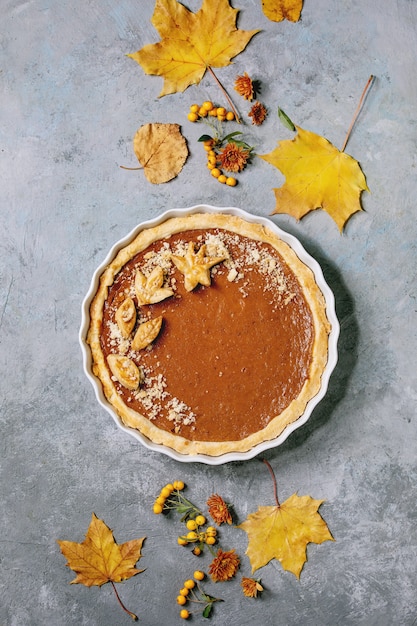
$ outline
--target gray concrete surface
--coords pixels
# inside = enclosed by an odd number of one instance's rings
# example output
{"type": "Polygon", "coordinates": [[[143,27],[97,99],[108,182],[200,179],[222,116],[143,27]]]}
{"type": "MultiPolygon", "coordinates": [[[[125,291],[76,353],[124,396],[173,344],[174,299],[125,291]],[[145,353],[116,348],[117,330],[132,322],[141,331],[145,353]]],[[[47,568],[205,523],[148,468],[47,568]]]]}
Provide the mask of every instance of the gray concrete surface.
{"type": "MultiPolygon", "coordinates": [[[[170,208],[191,206],[200,202],[222,206],[238,206],[257,215],[268,216],[276,204],[272,189],[284,182],[279,172],[258,158],[241,176],[237,188],[225,188],[206,174],[201,146],[196,141],[203,129],[185,120],[190,103],[221,97],[210,76],[185,92],[158,99],[163,79],[148,76],[125,55],[159,39],[150,22],[154,4],[149,0],[3,0],[0,41],[0,125],[1,235],[0,239],[1,455],[0,625],[5,626],[120,626],[131,621],[119,607],[109,584],[100,589],[68,584],[73,578],[55,540],[82,541],[93,511],[113,529],[117,542],[147,536],[140,565],[147,571],[118,586],[120,596],[145,626],[180,623],[175,597],[182,581],[196,567],[195,557],[175,544],[181,528],[177,517],[158,518],[151,513],[153,499],[165,481],[181,477],[187,484],[189,497],[200,505],[215,491],[233,504],[237,521],[273,499],[272,483],[259,459],[215,467],[180,463],[145,449],[119,429],[96,402],[91,385],[83,374],[78,338],[81,305],[93,272],[113,243],[142,221],[170,208]],[[128,172],[118,167],[135,165],[131,139],[141,124],[158,121],[181,123],[191,154],[180,176],[166,185],[150,185],[141,172],[128,172]]],[[[276,119],[279,105],[299,124],[341,146],[368,75],[376,76],[346,150],[362,164],[371,192],[363,194],[363,212],[352,217],[342,237],[328,215],[318,210],[298,223],[290,216],[274,216],[273,221],[296,236],[321,264],[334,293],[341,329],[339,361],[327,395],[307,423],[280,447],[265,454],[276,472],[281,500],[296,492],[326,500],[320,511],[337,541],[309,546],[307,563],[299,581],[273,561],[258,572],[266,591],[260,600],[245,600],[239,589],[240,576],[250,574],[245,533],[230,527],[222,532],[223,548],[236,548],[243,561],[235,582],[207,586],[207,591],[224,598],[211,617],[212,626],[351,626],[411,626],[417,623],[416,321],[416,203],[417,3],[409,0],[314,0],[305,0],[301,22],[273,24],[262,15],[260,0],[232,0],[239,12],[239,28],[262,30],[230,67],[216,71],[231,94],[235,77],[245,71],[262,83],[261,98],[270,111],[266,123],[258,129],[247,124],[244,133],[259,153],[265,153],[290,134],[276,119]]],[[[200,0],[185,2],[192,11],[200,8],[200,0]]],[[[207,570],[209,556],[197,563],[207,570]]],[[[206,622],[196,614],[191,623],[206,622]]]]}

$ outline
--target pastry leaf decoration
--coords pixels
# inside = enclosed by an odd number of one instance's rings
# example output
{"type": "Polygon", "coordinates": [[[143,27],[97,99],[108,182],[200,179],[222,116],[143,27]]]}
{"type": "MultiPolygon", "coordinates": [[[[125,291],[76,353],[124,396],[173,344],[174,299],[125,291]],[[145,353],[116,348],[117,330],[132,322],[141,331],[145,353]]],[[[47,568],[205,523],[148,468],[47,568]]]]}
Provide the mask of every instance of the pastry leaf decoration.
{"type": "Polygon", "coordinates": [[[173,295],[173,290],[168,287],[163,287],[164,277],[164,273],[162,267],[158,266],[147,277],[138,270],[135,277],[135,290],[139,306],[140,305],[155,304],[173,295]]]}
{"type": "Polygon", "coordinates": [[[116,354],[109,354],[107,357],[107,362],[110,368],[112,374],[118,381],[121,384],[128,389],[134,391],[139,387],[142,377],[139,369],[135,363],[127,356],[116,354]]]}
{"type": "Polygon", "coordinates": [[[210,286],[211,282],[210,268],[226,259],[226,256],[214,257],[206,257],[206,245],[202,245],[197,253],[194,250],[194,242],[189,242],[186,254],[184,256],[176,255],[172,255],[172,260],[181,273],[184,275],[184,283],[186,291],[191,291],[199,284],[206,286],[210,286]]]}
{"type": "Polygon", "coordinates": [[[87,587],[100,586],[110,581],[118,599],[124,610],[128,612],[133,619],[137,619],[136,615],[127,610],[122,604],[115,588],[114,584],[130,578],[145,570],[134,567],[138,560],[142,557],[141,550],[145,538],[132,540],[119,545],[115,542],[112,532],[108,526],[93,513],[87,533],[83,542],[79,543],[69,541],[57,540],[62,553],[66,558],[68,567],[76,573],[76,577],[70,584],[80,583],[87,587]]]}
{"type": "Polygon", "coordinates": [[[129,297],[127,297],[118,308],[115,315],[115,319],[120,330],[121,334],[123,338],[128,338],[130,335],[135,325],[137,315],[135,306],[133,300],[129,297]]]}
{"type": "Polygon", "coordinates": [[[161,315],[159,317],[143,322],[139,325],[132,342],[131,347],[133,350],[138,351],[144,349],[154,341],[158,335],[161,329],[163,319],[161,315]]]}
{"type": "Polygon", "coordinates": [[[127,55],[141,65],[146,74],[163,76],[164,82],[160,96],[184,91],[189,86],[200,82],[207,70],[224,67],[231,64],[231,59],[243,51],[252,37],[260,31],[256,30],[246,31],[238,29],[236,25],[238,10],[231,7],[228,0],[203,0],[201,8],[195,14],[176,0],[156,0],[152,21],[161,38],[159,42],[146,45],[138,51],[127,55]]]}
{"type": "Polygon", "coordinates": [[[339,150],[326,139],[314,133],[296,126],[297,135],[294,139],[280,141],[272,152],[259,156],[279,170],[286,178],[284,186],[274,189],[276,204],[273,213],[287,213],[299,220],[309,212],[319,208],[325,210],[335,221],[340,231],[342,231],[348,219],[355,213],[362,210],[360,202],[361,191],[369,191],[364,174],[358,162],[346,153],[339,150]]]}
{"type": "Polygon", "coordinates": [[[297,22],[300,18],[303,5],[303,0],[262,0],[262,9],[266,17],[272,21],[277,22],[283,21],[285,19],[292,22],[297,22]]]}

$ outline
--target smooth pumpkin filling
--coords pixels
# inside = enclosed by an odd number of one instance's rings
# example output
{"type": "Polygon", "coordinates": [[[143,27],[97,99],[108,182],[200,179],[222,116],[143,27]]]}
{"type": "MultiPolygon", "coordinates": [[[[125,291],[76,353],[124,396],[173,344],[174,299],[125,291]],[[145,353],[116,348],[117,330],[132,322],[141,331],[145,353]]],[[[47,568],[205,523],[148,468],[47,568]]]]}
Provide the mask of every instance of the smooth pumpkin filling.
{"type": "Polygon", "coordinates": [[[116,275],[104,303],[100,334],[100,345],[117,392],[127,407],[142,415],[158,428],[192,441],[220,442],[239,441],[264,428],[298,397],[309,375],[315,331],[312,314],[297,278],[281,256],[270,244],[221,229],[203,229],[177,233],[153,243],[130,259],[116,275]]]}

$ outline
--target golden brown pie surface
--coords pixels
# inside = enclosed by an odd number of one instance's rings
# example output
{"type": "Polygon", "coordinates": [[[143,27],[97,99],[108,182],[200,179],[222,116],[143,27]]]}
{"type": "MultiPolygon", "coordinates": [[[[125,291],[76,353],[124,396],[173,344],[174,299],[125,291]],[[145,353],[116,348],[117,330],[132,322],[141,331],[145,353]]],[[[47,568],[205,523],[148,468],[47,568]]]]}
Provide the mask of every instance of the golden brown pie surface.
{"type": "Polygon", "coordinates": [[[246,451],[261,442],[277,437],[287,425],[301,416],[309,399],[318,393],[322,373],[327,361],[327,343],[330,326],[326,316],[324,299],[311,271],[275,233],[258,224],[250,223],[239,217],[223,214],[202,213],[170,219],[155,227],[143,230],[131,243],[120,251],[104,272],[90,308],[91,321],[87,339],[92,352],[94,373],[100,379],[105,394],[125,425],[135,428],[155,443],[162,444],[183,454],[204,454],[215,456],[228,452],[246,451]]]}

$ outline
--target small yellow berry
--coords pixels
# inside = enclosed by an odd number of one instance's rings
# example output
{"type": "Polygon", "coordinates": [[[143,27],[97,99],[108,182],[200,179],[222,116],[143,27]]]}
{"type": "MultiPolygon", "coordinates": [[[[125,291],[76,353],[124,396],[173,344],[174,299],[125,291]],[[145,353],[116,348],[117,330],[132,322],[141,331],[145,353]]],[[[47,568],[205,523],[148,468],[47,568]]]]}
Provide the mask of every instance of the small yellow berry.
{"type": "Polygon", "coordinates": [[[227,121],[231,121],[235,119],[235,115],[232,111],[228,111],[226,114],[226,119],[227,121]]]}
{"type": "Polygon", "coordinates": [[[211,170],[215,169],[216,165],[215,163],[209,162],[207,163],[207,167],[210,171],[211,170]]]}
{"type": "Polygon", "coordinates": [[[217,158],[216,152],[214,150],[210,149],[208,152],[208,157],[215,157],[217,158]]]}
{"type": "Polygon", "coordinates": [[[202,107],[208,111],[212,110],[214,106],[212,102],[210,101],[205,101],[202,106],[202,107]]]}
{"type": "Polygon", "coordinates": [[[155,501],[155,503],[160,504],[162,507],[165,504],[166,498],[162,496],[158,496],[155,501]]]}
{"type": "Polygon", "coordinates": [[[160,497],[164,497],[166,498],[170,496],[172,492],[168,487],[163,487],[165,488],[162,488],[160,493],[160,497]]]}
{"type": "Polygon", "coordinates": [[[228,177],[226,181],[226,185],[233,187],[237,185],[237,181],[236,179],[232,177],[228,177]]]}
{"type": "Polygon", "coordinates": [[[198,119],[198,114],[193,112],[189,112],[191,113],[188,113],[187,117],[190,122],[196,122],[198,119]]]}
{"type": "Polygon", "coordinates": [[[188,530],[193,531],[197,528],[197,524],[195,520],[191,519],[187,521],[186,526],[188,530]]]}
{"type": "Polygon", "coordinates": [[[198,113],[198,111],[200,107],[198,104],[192,104],[190,107],[190,112],[194,113],[198,113]]]}
{"type": "Polygon", "coordinates": [[[187,540],[192,541],[194,541],[198,539],[198,534],[194,531],[190,531],[186,536],[187,540]]]}
{"type": "Polygon", "coordinates": [[[184,482],[180,480],[178,480],[173,483],[174,489],[175,489],[179,491],[183,490],[185,486],[184,482]]]}
{"type": "Polygon", "coordinates": [[[188,541],[186,539],[182,537],[178,537],[177,541],[178,545],[184,546],[188,545],[188,541]]]}
{"type": "Polygon", "coordinates": [[[180,612],[180,617],[183,619],[188,619],[188,618],[190,615],[189,611],[185,609],[182,609],[180,612]]]}
{"type": "Polygon", "coordinates": [[[217,107],[213,107],[209,112],[209,115],[215,117],[217,116],[217,107]]]}
{"type": "Polygon", "coordinates": [[[201,548],[197,546],[192,550],[192,553],[196,556],[200,556],[202,552],[201,548]]]}
{"type": "Polygon", "coordinates": [[[217,110],[217,116],[226,116],[227,112],[225,108],[223,107],[218,107],[217,110]]]}
{"type": "Polygon", "coordinates": [[[226,116],[222,116],[218,115],[217,117],[218,121],[222,122],[226,121],[226,116]]]}
{"type": "Polygon", "coordinates": [[[186,597],[182,595],[178,595],[177,598],[177,602],[179,605],[183,605],[186,604],[187,600],[187,598],[186,597]]]}
{"type": "Polygon", "coordinates": [[[220,169],[216,168],[213,168],[211,171],[211,175],[216,178],[218,178],[221,174],[222,173],[220,169]]]}
{"type": "Polygon", "coordinates": [[[219,182],[223,184],[226,183],[227,177],[223,174],[221,174],[217,179],[219,182]]]}
{"type": "Polygon", "coordinates": [[[159,503],[155,503],[153,506],[153,510],[154,514],[161,514],[163,510],[163,508],[159,503]]]}
{"type": "Polygon", "coordinates": [[[200,571],[201,570],[196,570],[193,575],[195,580],[200,581],[202,581],[205,577],[205,576],[204,572],[200,571]]]}
{"type": "Polygon", "coordinates": [[[190,591],[191,590],[185,587],[183,587],[180,591],[180,595],[184,596],[184,597],[188,596],[188,595],[190,591]]]}
{"type": "Polygon", "coordinates": [[[184,582],[184,587],[188,589],[193,589],[195,586],[195,581],[191,579],[189,579],[184,582]]]}
{"type": "Polygon", "coordinates": [[[207,117],[208,113],[207,109],[203,108],[205,107],[200,107],[199,112],[198,110],[198,115],[201,117],[207,117]]]}
{"type": "Polygon", "coordinates": [[[216,542],[216,538],[212,536],[207,536],[205,542],[208,545],[214,545],[216,542]]]}
{"type": "Polygon", "coordinates": [[[205,524],[206,522],[206,518],[202,515],[197,515],[195,519],[196,524],[199,526],[201,526],[205,524]]]}
{"type": "Polygon", "coordinates": [[[208,536],[216,536],[217,532],[216,528],[215,528],[212,526],[208,526],[206,530],[207,537],[208,536]]]}

